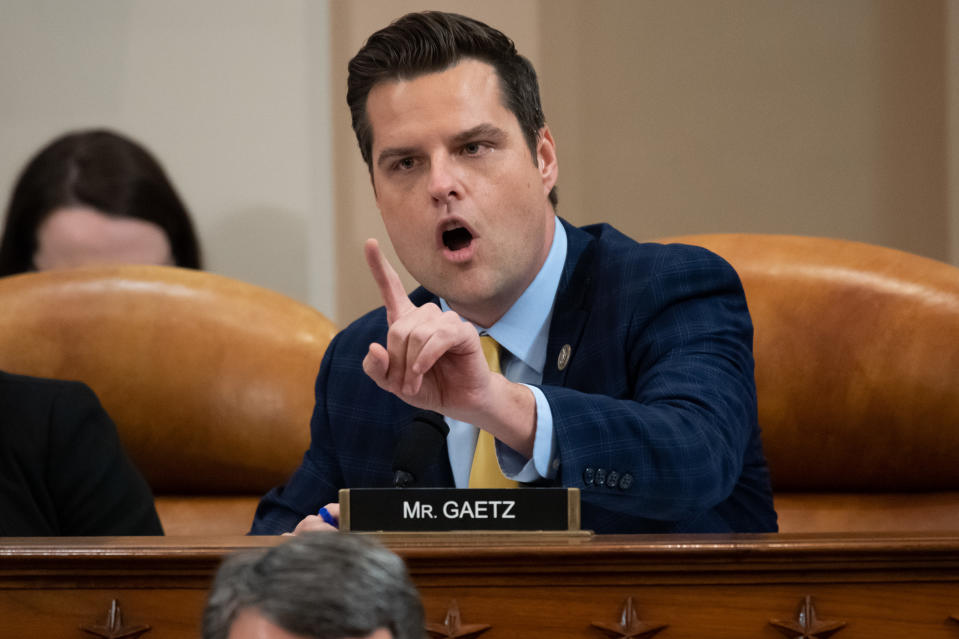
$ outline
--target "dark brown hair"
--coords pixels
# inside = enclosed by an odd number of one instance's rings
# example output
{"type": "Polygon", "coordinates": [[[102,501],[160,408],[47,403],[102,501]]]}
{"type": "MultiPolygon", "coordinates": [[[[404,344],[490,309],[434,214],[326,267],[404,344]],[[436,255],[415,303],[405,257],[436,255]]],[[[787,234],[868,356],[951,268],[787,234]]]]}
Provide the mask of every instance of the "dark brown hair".
{"type": "Polygon", "coordinates": [[[27,164],[17,179],[6,214],[0,248],[0,276],[35,270],[33,258],[37,248],[37,230],[49,214],[59,208],[69,206],[88,206],[110,216],[138,218],[159,225],[168,237],[175,265],[201,269],[200,249],[189,214],[158,161],[144,148],[135,142],[112,131],[97,129],[69,133],[54,140],[38,152],[27,164]]]}
{"type": "MultiPolygon", "coordinates": [[[[372,132],[366,111],[367,98],[371,89],[380,82],[396,79],[411,79],[424,74],[442,71],[455,65],[467,57],[490,64],[495,69],[499,79],[505,107],[516,116],[535,163],[539,131],[545,124],[536,73],[531,63],[517,52],[513,42],[500,31],[474,19],[459,14],[429,11],[407,14],[372,35],[349,63],[347,101],[351,112],[352,124],[364,160],[372,173],[372,132]]],[[[558,202],[555,187],[549,196],[554,208],[558,202]]]]}

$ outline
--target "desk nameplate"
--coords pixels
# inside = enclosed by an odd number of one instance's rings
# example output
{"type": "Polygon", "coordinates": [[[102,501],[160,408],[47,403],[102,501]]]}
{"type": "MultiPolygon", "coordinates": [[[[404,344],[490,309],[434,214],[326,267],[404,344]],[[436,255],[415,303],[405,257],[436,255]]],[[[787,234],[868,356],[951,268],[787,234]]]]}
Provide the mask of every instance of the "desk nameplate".
{"type": "Polygon", "coordinates": [[[453,488],[377,488],[358,489],[342,489],[339,493],[340,515],[340,529],[358,532],[523,531],[578,531],[580,526],[579,490],[574,488],[457,489],[453,488]]]}

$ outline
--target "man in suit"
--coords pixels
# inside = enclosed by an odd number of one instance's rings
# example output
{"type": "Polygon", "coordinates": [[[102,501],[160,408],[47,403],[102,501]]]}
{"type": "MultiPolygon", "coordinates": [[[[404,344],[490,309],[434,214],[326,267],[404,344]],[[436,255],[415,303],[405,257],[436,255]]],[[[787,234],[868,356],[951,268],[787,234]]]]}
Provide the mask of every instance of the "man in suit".
{"type": "Polygon", "coordinates": [[[115,427],[92,391],[82,383],[28,377],[0,372],[0,536],[163,535],[149,486],[124,451],[115,427]]]}
{"type": "Polygon", "coordinates": [[[331,343],[318,375],[311,447],[289,482],[263,498],[254,521],[254,534],[331,528],[329,523],[311,514],[324,504],[335,517],[337,488],[390,485],[392,451],[414,412],[425,408],[444,415],[451,428],[445,452],[424,475],[422,485],[472,486],[486,440],[495,451],[496,475],[523,483],[581,488],[583,526],[599,532],[775,531],[776,520],[756,416],[751,324],[738,276],[722,259],[698,247],[640,245],[604,224],[577,229],[555,216],[558,165],[555,145],[541,109],[535,71],[500,31],[460,15],[428,12],[407,15],[372,36],[351,62],[347,98],[361,152],[368,165],[378,206],[397,255],[422,286],[408,297],[374,239],[366,243],[366,257],[386,306],[358,319],[331,343]],[[480,334],[498,341],[502,374],[489,369],[480,334]]]}

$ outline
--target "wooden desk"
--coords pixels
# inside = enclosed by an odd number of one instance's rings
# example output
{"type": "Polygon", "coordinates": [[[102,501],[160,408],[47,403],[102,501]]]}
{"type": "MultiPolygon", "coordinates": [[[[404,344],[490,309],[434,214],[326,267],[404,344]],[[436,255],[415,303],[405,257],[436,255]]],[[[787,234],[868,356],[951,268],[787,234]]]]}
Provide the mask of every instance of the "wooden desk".
{"type": "MultiPolygon", "coordinates": [[[[664,623],[656,638],[732,639],[789,637],[894,639],[959,638],[959,594],[959,535],[921,537],[848,535],[620,536],[577,538],[543,535],[441,537],[385,536],[383,541],[406,559],[438,636],[475,637],[441,629],[449,607],[458,606],[463,624],[490,625],[483,638],[648,637],[642,631],[664,623]],[[798,623],[798,609],[810,598],[806,618],[822,624],[807,631],[776,630],[770,620],[798,623]],[[619,633],[593,628],[592,623],[618,627],[625,616],[628,625],[619,633]],[[844,626],[831,633],[829,628],[844,622],[844,626]]],[[[196,637],[207,588],[221,558],[231,551],[281,543],[283,538],[210,538],[0,539],[0,637],[93,637],[79,626],[104,624],[112,601],[117,599],[125,627],[150,625],[144,639],[196,637]]]]}

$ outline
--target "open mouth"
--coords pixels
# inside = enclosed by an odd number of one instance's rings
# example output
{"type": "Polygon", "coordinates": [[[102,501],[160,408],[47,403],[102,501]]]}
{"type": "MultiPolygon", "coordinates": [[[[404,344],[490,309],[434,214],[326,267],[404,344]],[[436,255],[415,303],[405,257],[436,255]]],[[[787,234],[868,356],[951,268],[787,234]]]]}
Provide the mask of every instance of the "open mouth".
{"type": "Polygon", "coordinates": [[[442,235],[443,244],[451,251],[457,251],[468,247],[473,239],[472,233],[467,229],[463,227],[457,227],[444,231],[442,235]]]}

